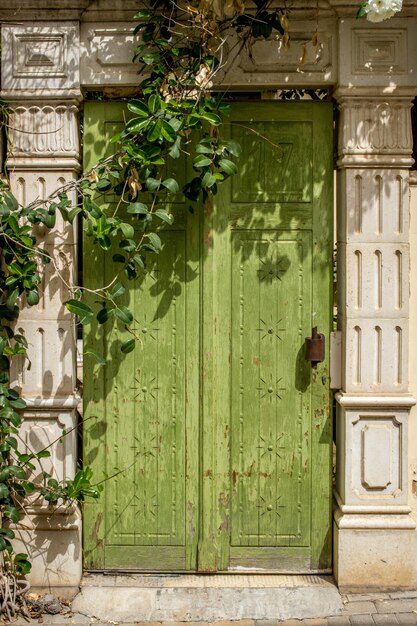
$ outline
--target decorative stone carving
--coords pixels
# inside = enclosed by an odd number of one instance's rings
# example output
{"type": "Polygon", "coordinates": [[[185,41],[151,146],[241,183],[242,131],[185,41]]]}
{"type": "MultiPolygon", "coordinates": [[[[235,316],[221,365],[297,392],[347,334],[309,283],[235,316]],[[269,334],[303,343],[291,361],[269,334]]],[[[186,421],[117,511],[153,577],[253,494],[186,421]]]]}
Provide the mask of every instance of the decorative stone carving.
{"type": "Polygon", "coordinates": [[[137,85],[140,79],[138,75],[139,65],[132,61],[135,44],[135,38],[133,34],[132,22],[122,23],[101,23],[97,25],[81,24],[81,56],[80,61],[81,77],[83,84],[92,86],[97,85],[137,85]]]}
{"type": "MultiPolygon", "coordinates": [[[[335,78],[335,62],[336,50],[335,25],[333,21],[323,19],[319,25],[319,38],[322,45],[316,49],[310,42],[314,32],[315,22],[308,21],[299,21],[291,32],[291,47],[280,49],[279,42],[272,39],[265,41],[256,41],[252,47],[251,58],[244,49],[238,57],[239,40],[230,41],[229,62],[230,67],[225,74],[220,72],[219,77],[223,85],[237,86],[258,85],[270,86],[278,85],[282,87],[294,80],[301,85],[312,85],[316,87],[334,82],[335,78]],[[305,46],[307,54],[306,62],[301,63],[305,46]]],[[[81,82],[87,86],[102,85],[138,85],[138,65],[132,62],[135,40],[131,23],[109,23],[105,22],[98,25],[81,24],[81,82]]]]}
{"type": "Polygon", "coordinates": [[[79,39],[78,24],[74,22],[58,23],[49,22],[42,25],[2,25],[2,88],[3,92],[32,90],[37,89],[39,93],[63,92],[74,89],[79,90],[79,39]]]}
{"type": "MultiPolygon", "coordinates": [[[[51,456],[34,462],[35,469],[32,474],[42,482],[42,472],[49,473],[59,480],[71,479],[75,476],[76,462],[73,453],[76,443],[76,422],[77,418],[73,408],[54,408],[53,403],[46,400],[31,403],[38,406],[33,406],[23,414],[24,420],[21,431],[21,438],[24,443],[23,449],[30,453],[34,450],[49,449],[51,456]],[[67,433],[62,436],[63,432],[67,433]]],[[[33,504],[37,507],[45,507],[44,499],[36,499],[33,504]]]]}
{"type": "Polygon", "coordinates": [[[378,244],[383,242],[390,243],[407,243],[409,224],[409,213],[408,209],[409,199],[408,170],[383,167],[377,168],[345,168],[339,172],[340,190],[338,201],[340,212],[338,223],[338,241],[355,244],[374,242],[378,244]]]}
{"type": "Polygon", "coordinates": [[[20,157],[37,157],[44,156],[63,157],[71,157],[79,160],[79,143],[78,108],[75,103],[62,101],[64,102],[33,103],[29,102],[21,103],[12,103],[12,112],[10,120],[10,132],[13,158],[20,157]]]}
{"type": "Polygon", "coordinates": [[[381,86],[385,93],[394,93],[398,87],[410,85],[417,70],[417,40],[415,36],[416,18],[397,17],[390,20],[390,24],[371,24],[366,20],[345,19],[340,22],[339,64],[340,72],[339,85],[349,87],[367,87],[376,86],[381,86]]]}
{"type": "Polygon", "coordinates": [[[370,28],[357,28],[352,30],[352,69],[354,74],[384,73],[385,77],[387,73],[392,74],[403,74],[407,71],[407,67],[406,63],[407,59],[408,32],[406,28],[399,29],[391,28],[379,29],[376,31],[370,28]]]}
{"type": "Polygon", "coordinates": [[[253,43],[250,53],[244,47],[242,51],[238,38],[230,41],[230,48],[227,71],[219,73],[219,80],[223,85],[238,86],[265,86],[270,88],[274,86],[285,88],[285,84],[305,86],[311,85],[317,88],[334,82],[336,68],[335,64],[336,50],[335,23],[329,20],[321,19],[318,24],[314,21],[297,21],[292,24],[291,33],[291,47],[283,48],[278,41],[272,37],[267,40],[260,40],[253,43]],[[319,47],[313,46],[312,39],[316,25],[318,30],[319,47]]]}
{"type": "MultiPolygon", "coordinates": [[[[411,165],[412,140],[410,111],[411,107],[411,99],[392,98],[386,99],[371,99],[367,100],[351,98],[342,99],[340,105],[341,117],[340,121],[341,125],[339,148],[339,157],[346,163],[364,164],[377,162],[382,165],[385,155],[395,157],[395,163],[399,162],[406,167],[411,165]],[[354,159],[347,160],[346,155],[354,155],[354,159]]],[[[388,158],[387,162],[391,163],[392,159],[388,158]]]]}
{"type": "Polygon", "coordinates": [[[50,398],[59,397],[64,398],[75,393],[76,383],[75,361],[76,345],[75,326],[73,320],[33,319],[24,319],[23,321],[19,320],[19,328],[25,336],[29,344],[28,353],[32,368],[27,369],[27,363],[23,364],[17,359],[12,363],[11,376],[15,382],[15,386],[19,388],[25,398],[50,398]]]}
{"type": "Polygon", "coordinates": [[[375,397],[359,396],[350,399],[346,394],[337,394],[339,409],[337,435],[337,462],[344,466],[344,471],[337,473],[337,500],[342,511],[348,514],[363,514],[380,513],[397,515],[410,513],[410,509],[407,505],[408,497],[408,481],[406,456],[403,451],[407,440],[407,424],[408,412],[414,401],[410,396],[375,397]]]}
{"type": "Polygon", "coordinates": [[[344,325],[345,362],[344,375],[342,381],[344,391],[354,393],[376,393],[383,394],[390,393],[407,392],[408,388],[408,319],[390,319],[347,318],[344,325]]]}

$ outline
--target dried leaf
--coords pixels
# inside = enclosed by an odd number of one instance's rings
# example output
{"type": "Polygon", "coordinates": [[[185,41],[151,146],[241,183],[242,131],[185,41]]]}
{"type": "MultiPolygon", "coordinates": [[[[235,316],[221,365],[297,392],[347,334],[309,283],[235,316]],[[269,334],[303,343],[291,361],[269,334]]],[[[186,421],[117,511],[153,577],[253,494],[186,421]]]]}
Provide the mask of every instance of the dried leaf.
{"type": "Polygon", "coordinates": [[[137,170],[134,168],[132,168],[131,173],[128,179],[128,184],[130,193],[133,199],[137,198],[138,193],[142,188],[142,186],[139,181],[138,176],[137,170]]]}
{"type": "Polygon", "coordinates": [[[280,16],[280,23],[286,34],[289,29],[289,24],[288,17],[284,14],[280,16]]]}
{"type": "Polygon", "coordinates": [[[99,181],[99,177],[96,171],[94,169],[90,172],[89,177],[89,178],[93,183],[97,183],[99,181]]]}
{"type": "Polygon", "coordinates": [[[308,53],[306,44],[303,45],[303,46],[301,55],[299,61],[301,65],[302,65],[306,63],[308,57],[308,53]]]}
{"type": "Polygon", "coordinates": [[[290,36],[288,32],[285,32],[281,39],[281,45],[285,48],[289,48],[290,46],[290,36]]]}

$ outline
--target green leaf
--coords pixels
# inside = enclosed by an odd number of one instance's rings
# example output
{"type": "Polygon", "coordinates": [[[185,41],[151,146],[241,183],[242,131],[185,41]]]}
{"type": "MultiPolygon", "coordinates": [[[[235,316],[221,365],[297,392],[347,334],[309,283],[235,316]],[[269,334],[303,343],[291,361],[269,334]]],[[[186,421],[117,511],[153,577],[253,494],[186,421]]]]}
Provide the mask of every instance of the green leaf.
{"type": "Polygon", "coordinates": [[[42,450],[42,451],[36,453],[36,458],[40,459],[43,458],[48,458],[52,455],[51,454],[50,452],[46,450],[42,450]]]}
{"type": "Polygon", "coordinates": [[[142,203],[134,202],[136,203],[131,203],[126,211],[130,214],[146,214],[148,213],[148,209],[146,205],[142,203]]]}
{"type": "Polygon", "coordinates": [[[174,143],[171,147],[168,152],[169,156],[174,159],[178,159],[180,157],[180,153],[181,137],[179,136],[178,135],[174,143]]]}
{"type": "Polygon", "coordinates": [[[19,553],[14,555],[14,566],[18,572],[22,575],[26,575],[30,573],[31,569],[31,564],[27,559],[27,555],[22,553],[19,553]]]}
{"type": "Polygon", "coordinates": [[[121,351],[125,354],[126,354],[134,350],[135,346],[135,339],[131,339],[121,344],[121,351]]]}
{"type": "Polygon", "coordinates": [[[161,250],[162,245],[161,241],[159,237],[156,233],[149,233],[147,236],[149,241],[151,244],[153,249],[157,252],[161,250]]]}
{"type": "Polygon", "coordinates": [[[112,188],[112,184],[108,179],[104,178],[100,180],[99,180],[96,185],[96,190],[104,192],[109,190],[112,188]]]}
{"type": "Polygon", "coordinates": [[[195,150],[197,154],[213,154],[214,151],[211,142],[209,144],[201,142],[197,145],[195,150]]]}
{"type": "Polygon", "coordinates": [[[235,163],[227,159],[221,159],[219,162],[219,166],[223,169],[226,174],[230,176],[236,174],[237,172],[237,167],[235,163]]]}
{"type": "Polygon", "coordinates": [[[163,209],[157,209],[154,214],[162,220],[170,225],[172,224],[174,220],[173,215],[168,213],[163,209]]]}
{"type": "Polygon", "coordinates": [[[172,193],[177,193],[179,190],[179,186],[176,180],[172,178],[169,178],[162,181],[162,185],[166,188],[172,193]]]}
{"type": "Polygon", "coordinates": [[[213,161],[209,158],[203,155],[199,155],[193,159],[193,166],[197,168],[206,167],[211,165],[213,161]]]}
{"type": "Polygon", "coordinates": [[[6,301],[6,306],[9,308],[13,308],[16,303],[17,299],[19,296],[19,290],[16,288],[10,293],[6,301]]]}
{"type": "Polygon", "coordinates": [[[114,309],[110,309],[106,307],[104,307],[97,312],[96,318],[99,323],[99,324],[103,324],[114,315],[114,309]]]}
{"type": "Polygon", "coordinates": [[[74,208],[68,212],[68,221],[72,224],[75,218],[82,210],[80,207],[76,207],[74,208]]]}
{"type": "Polygon", "coordinates": [[[4,539],[1,535],[0,538],[0,551],[4,551],[9,549],[10,545],[10,543],[8,539],[4,539]]]}
{"type": "Polygon", "coordinates": [[[126,290],[124,286],[121,282],[117,282],[113,287],[110,293],[110,297],[113,299],[120,297],[124,294],[126,290]]]}
{"type": "Polygon", "coordinates": [[[162,135],[162,131],[161,120],[159,120],[155,123],[152,124],[150,128],[147,135],[147,139],[149,142],[153,142],[158,140],[161,136],[162,135]]]}
{"type": "Polygon", "coordinates": [[[131,312],[127,307],[119,305],[115,310],[115,313],[118,318],[123,322],[126,324],[130,324],[133,320],[133,316],[131,312]]]}
{"type": "Polygon", "coordinates": [[[86,350],[82,353],[86,356],[90,356],[100,365],[105,365],[106,361],[104,357],[94,350],[90,348],[86,350]]]}
{"type": "Polygon", "coordinates": [[[27,302],[30,306],[37,305],[39,302],[39,293],[37,289],[33,289],[28,292],[27,297],[27,302]]]}
{"type": "Polygon", "coordinates": [[[134,19],[150,19],[153,17],[153,13],[151,11],[147,10],[140,10],[134,15],[134,19]]]}
{"type": "Polygon", "coordinates": [[[134,118],[128,122],[126,126],[126,130],[131,133],[136,133],[141,131],[145,129],[149,126],[150,122],[149,119],[139,120],[138,118],[134,118]]]}
{"type": "Polygon", "coordinates": [[[216,114],[209,111],[204,111],[200,113],[201,117],[206,120],[211,124],[215,126],[219,126],[221,123],[221,118],[217,115],[216,114]]]}
{"type": "Polygon", "coordinates": [[[148,117],[149,115],[149,111],[148,107],[145,102],[138,100],[135,99],[128,102],[127,107],[132,113],[141,117],[148,117]]]}
{"type": "Polygon", "coordinates": [[[79,300],[71,299],[64,303],[68,310],[79,318],[79,320],[82,325],[88,324],[92,321],[93,313],[92,308],[87,305],[79,300]]]}
{"type": "Polygon", "coordinates": [[[242,150],[240,145],[238,142],[231,140],[227,140],[229,141],[222,142],[224,147],[226,148],[228,152],[234,156],[238,157],[242,154],[241,153],[242,150]]]}
{"type": "Polygon", "coordinates": [[[117,263],[125,263],[126,259],[123,255],[117,253],[112,256],[112,260],[117,263]]]}
{"type": "Polygon", "coordinates": [[[133,238],[135,233],[134,229],[132,225],[127,223],[120,223],[120,228],[125,238],[129,239],[133,238]]]}
{"type": "Polygon", "coordinates": [[[23,244],[27,247],[32,248],[34,244],[34,243],[31,237],[25,235],[21,235],[20,239],[23,244]]]}
{"type": "Polygon", "coordinates": [[[160,56],[158,53],[154,52],[150,52],[145,54],[141,57],[141,59],[146,65],[150,65],[155,63],[160,60],[160,56]]]}
{"type": "Polygon", "coordinates": [[[18,203],[16,199],[13,194],[9,191],[4,191],[2,195],[5,202],[7,206],[10,211],[14,211],[18,209],[18,203]]]}
{"type": "Polygon", "coordinates": [[[119,247],[127,252],[132,252],[135,250],[136,246],[136,242],[132,239],[124,239],[119,243],[119,247]]]}
{"type": "Polygon", "coordinates": [[[164,120],[160,120],[159,125],[160,123],[160,133],[162,134],[163,138],[170,142],[175,142],[175,141],[177,137],[177,133],[171,124],[170,124],[164,120]]]}
{"type": "Polygon", "coordinates": [[[144,260],[142,256],[138,254],[137,254],[133,256],[133,260],[137,265],[143,269],[145,269],[145,264],[144,260]]]}
{"type": "Polygon", "coordinates": [[[0,499],[7,498],[9,495],[9,490],[6,484],[4,483],[0,483],[0,499]]]}
{"type": "Polygon", "coordinates": [[[204,175],[202,179],[201,184],[203,188],[209,188],[213,186],[216,182],[216,178],[212,175],[210,171],[207,171],[204,175]]]}
{"type": "Polygon", "coordinates": [[[11,406],[16,409],[23,409],[27,406],[25,401],[21,398],[17,398],[17,399],[9,401],[10,406],[11,406]]]}
{"type": "Polygon", "coordinates": [[[158,94],[153,94],[149,97],[148,102],[148,106],[151,113],[155,113],[159,111],[161,108],[161,100],[158,94]]]}
{"type": "Polygon", "coordinates": [[[159,179],[157,179],[150,177],[146,179],[146,185],[148,190],[150,191],[154,191],[158,190],[160,186],[162,181],[159,179]]]}

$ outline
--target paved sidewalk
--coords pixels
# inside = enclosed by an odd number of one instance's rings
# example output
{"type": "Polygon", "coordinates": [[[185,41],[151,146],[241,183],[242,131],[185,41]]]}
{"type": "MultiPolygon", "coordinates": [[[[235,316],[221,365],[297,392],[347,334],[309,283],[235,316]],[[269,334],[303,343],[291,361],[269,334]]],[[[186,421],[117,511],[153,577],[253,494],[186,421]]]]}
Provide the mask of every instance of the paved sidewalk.
{"type": "MultiPolygon", "coordinates": [[[[294,619],[282,621],[274,620],[251,620],[204,622],[119,622],[125,626],[400,626],[417,625],[417,590],[415,591],[366,594],[352,594],[342,595],[343,611],[341,615],[326,618],[308,619],[300,620],[294,619]]],[[[45,626],[115,626],[118,622],[112,621],[103,621],[80,614],[75,614],[69,613],[52,616],[44,614],[39,618],[31,620],[20,619],[12,623],[19,626],[41,624],[45,626]]]]}

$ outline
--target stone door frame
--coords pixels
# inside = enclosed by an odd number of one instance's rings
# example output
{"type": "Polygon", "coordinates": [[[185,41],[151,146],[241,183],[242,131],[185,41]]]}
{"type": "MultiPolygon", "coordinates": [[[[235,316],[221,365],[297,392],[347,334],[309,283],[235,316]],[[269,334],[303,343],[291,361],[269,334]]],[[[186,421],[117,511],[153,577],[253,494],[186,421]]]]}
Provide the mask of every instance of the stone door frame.
{"type": "MultiPolygon", "coordinates": [[[[337,471],[335,491],[334,538],[335,576],[341,589],[388,588],[414,588],[417,584],[417,531],[408,501],[408,418],[415,401],[408,388],[409,328],[409,169],[413,162],[410,107],[416,94],[417,50],[415,2],[410,0],[402,16],[378,25],[354,18],[357,2],[332,0],[323,10],[318,25],[323,47],[313,63],[314,50],[309,48],[312,61],[299,68],[299,47],[310,40],[316,26],[310,15],[297,10],[291,25],[293,44],[289,53],[277,49],[271,61],[271,42],[255,43],[253,60],[235,59],[225,81],[233,89],[257,89],[274,98],[273,91],[287,86],[329,88],[340,109],[337,167],[337,209],[339,330],[332,344],[342,346],[332,354],[333,386],[337,391],[337,471]]],[[[7,164],[14,193],[21,202],[29,202],[77,176],[80,169],[78,112],[85,89],[105,89],[108,94],[130,89],[138,80],[126,41],[133,42],[127,9],[112,8],[110,0],[103,0],[100,13],[84,2],[83,10],[60,8],[26,10],[16,23],[15,13],[2,1],[2,97],[11,104],[11,155],[7,164]]],[[[62,304],[69,296],[51,268],[45,269],[44,294],[39,305],[26,310],[19,321],[33,352],[31,372],[20,373],[16,367],[15,378],[27,401],[24,431],[28,441],[48,442],[57,439],[63,426],[68,430],[76,423],[76,345],[74,323],[62,304]]],[[[19,536],[35,562],[31,577],[34,587],[49,587],[70,594],[78,587],[82,571],[80,511],[75,507],[52,516],[44,506],[34,506],[27,512],[27,527],[19,536]]],[[[58,222],[54,231],[45,237],[45,246],[54,253],[59,270],[70,275],[76,272],[75,230],[58,222]]],[[[76,436],[69,436],[54,452],[58,476],[71,477],[76,469],[76,436]]]]}

